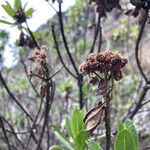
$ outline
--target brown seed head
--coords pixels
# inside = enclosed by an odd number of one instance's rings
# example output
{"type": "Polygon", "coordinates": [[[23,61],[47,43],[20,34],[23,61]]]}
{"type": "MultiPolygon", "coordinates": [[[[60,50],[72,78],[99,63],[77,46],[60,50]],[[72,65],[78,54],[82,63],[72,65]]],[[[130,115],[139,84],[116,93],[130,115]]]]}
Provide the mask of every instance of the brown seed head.
{"type": "Polygon", "coordinates": [[[121,70],[127,63],[127,58],[122,56],[117,52],[109,51],[104,51],[97,53],[93,53],[89,54],[85,62],[82,63],[79,67],[80,73],[83,74],[90,74],[95,72],[106,73],[111,72],[116,76],[114,77],[117,81],[118,80],[122,78],[122,74],[121,70]]]}
{"type": "Polygon", "coordinates": [[[42,45],[40,49],[37,48],[35,49],[34,50],[30,57],[29,58],[31,61],[40,63],[41,64],[46,63],[47,56],[48,54],[47,55],[48,51],[48,50],[47,46],[42,45]]]}

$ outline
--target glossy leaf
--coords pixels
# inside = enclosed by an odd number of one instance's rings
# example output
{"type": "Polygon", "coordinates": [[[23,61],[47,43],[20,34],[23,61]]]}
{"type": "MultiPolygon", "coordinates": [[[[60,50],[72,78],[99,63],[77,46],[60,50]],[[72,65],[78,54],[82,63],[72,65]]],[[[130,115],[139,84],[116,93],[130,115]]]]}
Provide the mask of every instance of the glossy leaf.
{"type": "Polygon", "coordinates": [[[33,12],[34,12],[33,8],[29,8],[25,13],[26,18],[27,18],[31,16],[32,16],[33,12]]]}
{"type": "Polygon", "coordinates": [[[85,150],[86,143],[84,142],[89,138],[90,134],[86,131],[82,131],[76,136],[75,140],[76,150],[85,150]]]}
{"type": "Polygon", "coordinates": [[[9,2],[6,1],[6,5],[1,5],[8,15],[12,17],[14,16],[15,12],[11,6],[9,2]]]}
{"type": "Polygon", "coordinates": [[[15,11],[18,11],[19,7],[21,7],[21,0],[15,0],[14,3],[14,7],[15,11]]]}
{"type": "Polygon", "coordinates": [[[124,129],[118,133],[115,139],[114,146],[114,150],[137,150],[135,144],[133,137],[130,132],[126,129],[124,129]]]}
{"type": "Polygon", "coordinates": [[[59,141],[69,150],[73,150],[72,146],[70,142],[60,130],[60,129],[55,126],[56,125],[51,125],[52,128],[53,126],[54,132],[59,141]]]}
{"type": "Polygon", "coordinates": [[[98,143],[94,141],[93,141],[89,143],[88,142],[88,147],[89,149],[87,150],[102,150],[102,149],[98,143]]]}
{"type": "Polygon", "coordinates": [[[84,114],[83,115],[83,110],[76,110],[73,112],[71,124],[71,129],[73,136],[74,140],[76,137],[80,132],[80,131],[84,130],[83,116],[84,114]]]}

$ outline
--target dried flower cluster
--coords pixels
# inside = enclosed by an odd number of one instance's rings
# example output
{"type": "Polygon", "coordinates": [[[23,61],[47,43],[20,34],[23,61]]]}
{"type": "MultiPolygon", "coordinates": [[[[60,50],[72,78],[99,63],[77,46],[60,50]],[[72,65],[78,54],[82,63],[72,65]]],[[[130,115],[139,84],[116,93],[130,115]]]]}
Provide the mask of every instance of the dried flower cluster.
{"type": "Polygon", "coordinates": [[[18,43],[18,45],[22,47],[27,46],[30,48],[34,48],[35,46],[33,40],[30,38],[32,37],[30,37],[27,35],[26,35],[21,31],[18,43]]]}
{"type": "MultiPolygon", "coordinates": [[[[122,70],[123,66],[124,68],[127,63],[127,58],[122,56],[116,52],[110,51],[102,51],[104,52],[97,53],[93,53],[89,54],[85,62],[82,63],[79,67],[80,72],[83,74],[92,74],[96,72],[105,73],[113,73],[115,80],[119,80],[123,77],[122,70]]],[[[94,79],[95,83],[97,79],[95,77],[94,79]]]]}
{"type": "Polygon", "coordinates": [[[46,92],[47,88],[45,82],[49,82],[49,68],[47,66],[47,61],[48,51],[48,47],[44,45],[42,45],[40,49],[36,48],[34,50],[28,58],[33,62],[37,63],[38,65],[34,69],[33,71],[33,67],[31,71],[30,69],[30,73],[29,75],[30,77],[35,76],[36,76],[41,79],[41,84],[39,88],[40,92],[39,91],[41,98],[44,98],[46,96],[46,92]]]}
{"type": "Polygon", "coordinates": [[[15,15],[13,17],[16,21],[16,22],[20,24],[25,22],[26,21],[26,17],[23,9],[22,8],[21,6],[18,10],[19,11],[16,11],[15,15]]]}
{"type": "Polygon", "coordinates": [[[130,3],[134,6],[136,7],[133,9],[129,9],[125,14],[129,16],[133,16],[138,19],[139,24],[142,24],[146,18],[147,20],[146,24],[147,22],[147,24],[150,23],[150,17],[148,11],[149,13],[150,5],[150,1],[148,0],[130,0],[130,3]]]}
{"type": "Polygon", "coordinates": [[[36,48],[34,50],[32,54],[31,55],[30,57],[29,55],[29,59],[34,62],[38,62],[40,65],[45,64],[47,59],[48,53],[48,47],[44,45],[42,45],[40,49],[36,48]]]}
{"type": "Polygon", "coordinates": [[[106,12],[110,12],[113,8],[116,8],[121,9],[121,7],[119,3],[119,0],[90,0],[90,3],[94,2],[96,5],[96,10],[100,15],[102,17],[106,17],[106,12]]]}

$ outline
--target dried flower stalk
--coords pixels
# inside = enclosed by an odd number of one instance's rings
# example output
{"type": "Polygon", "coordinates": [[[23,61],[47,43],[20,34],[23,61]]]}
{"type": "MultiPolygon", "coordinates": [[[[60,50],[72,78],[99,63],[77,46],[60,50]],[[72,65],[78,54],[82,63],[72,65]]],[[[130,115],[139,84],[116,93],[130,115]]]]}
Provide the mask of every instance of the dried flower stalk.
{"type": "Polygon", "coordinates": [[[110,93],[112,93],[114,86],[114,80],[118,81],[119,80],[123,78],[122,68],[126,66],[128,60],[117,52],[109,51],[101,51],[103,52],[93,53],[89,54],[85,62],[82,63],[79,67],[80,73],[84,75],[88,75],[91,83],[94,85],[97,84],[98,86],[97,91],[97,95],[99,98],[102,97],[102,100],[99,101],[98,105],[90,110],[85,116],[84,120],[85,126],[87,131],[91,131],[92,132],[101,122],[104,118],[105,117],[106,137],[106,149],[109,150],[110,148],[110,141],[111,137],[110,130],[111,132],[110,121],[110,112],[109,101],[111,100],[110,93]]]}

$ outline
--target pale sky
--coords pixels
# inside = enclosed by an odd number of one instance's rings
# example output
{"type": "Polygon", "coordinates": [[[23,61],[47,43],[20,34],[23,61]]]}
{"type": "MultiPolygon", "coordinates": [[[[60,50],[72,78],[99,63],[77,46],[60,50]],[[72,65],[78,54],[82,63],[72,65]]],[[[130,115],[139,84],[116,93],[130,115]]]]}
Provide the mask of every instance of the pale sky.
{"type": "MultiPolygon", "coordinates": [[[[36,31],[37,28],[42,24],[46,23],[46,21],[52,17],[55,13],[55,12],[45,0],[22,0],[22,2],[24,5],[27,1],[27,8],[33,7],[34,10],[37,10],[34,13],[32,18],[28,20],[28,23],[32,31],[36,31]]],[[[0,29],[5,29],[10,32],[10,44],[13,44],[15,40],[19,37],[19,31],[15,28],[17,27],[10,27],[9,25],[5,25],[0,23],[0,29]]],[[[5,60],[5,64],[8,68],[9,67],[12,65],[13,61],[12,51],[14,51],[14,49],[7,46],[6,49],[6,51],[4,55],[5,60]]],[[[75,4],[75,0],[64,0],[63,4],[62,5],[62,10],[64,11],[71,6],[73,6],[75,4]]],[[[1,6],[1,5],[5,3],[5,0],[0,0],[0,19],[4,19],[4,17],[8,17],[9,22],[10,20],[10,19],[8,15],[5,12],[1,6]]],[[[6,0],[12,4],[14,3],[14,0],[6,0]]],[[[57,3],[55,2],[53,6],[57,9],[57,3]]],[[[7,20],[6,18],[5,20],[7,20]]],[[[51,0],[50,1],[51,3],[51,0]]],[[[13,20],[12,21],[13,23],[13,20]]]]}

